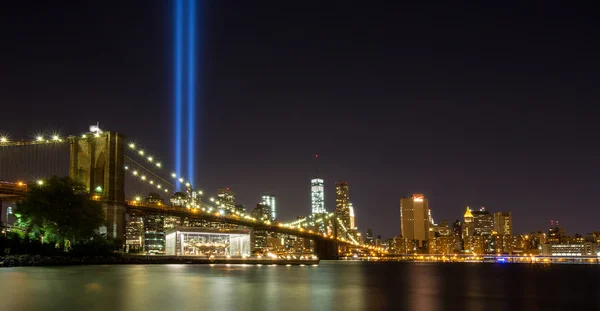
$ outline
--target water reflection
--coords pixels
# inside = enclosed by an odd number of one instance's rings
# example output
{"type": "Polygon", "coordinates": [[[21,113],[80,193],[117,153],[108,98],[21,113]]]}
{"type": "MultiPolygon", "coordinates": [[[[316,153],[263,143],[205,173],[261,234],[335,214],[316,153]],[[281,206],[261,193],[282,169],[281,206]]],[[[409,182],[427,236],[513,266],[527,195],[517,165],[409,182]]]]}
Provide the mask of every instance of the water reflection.
{"type": "Polygon", "coordinates": [[[191,265],[105,266],[29,268],[0,268],[0,310],[184,310],[208,309],[213,310],[345,310],[513,310],[600,309],[599,290],[600,266],[554,265],[550,266],[478,264],[323,262],[319,266],[191,265]]]}

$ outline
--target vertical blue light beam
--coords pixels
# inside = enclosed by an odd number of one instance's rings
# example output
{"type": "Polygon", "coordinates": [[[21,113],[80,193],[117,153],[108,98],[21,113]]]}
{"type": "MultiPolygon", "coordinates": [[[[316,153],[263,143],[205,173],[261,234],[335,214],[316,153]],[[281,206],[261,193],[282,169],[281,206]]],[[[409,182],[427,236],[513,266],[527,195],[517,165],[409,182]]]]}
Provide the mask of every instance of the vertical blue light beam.
{"type": "MultiPolygon", "coordinates": [[[[182,95],[182,51],[183,7],[183,0],[176,0],[175,3],[175,76],[175,119],[174,123],[175,129],[175,172],[178,177],[181,176],[182,154],[182,95]]],[[[181,186],[177,183],[177,191],[181,186]]]]}
{"type": "Polygon", "coordinates": [[[195,69],[195,47],[196,43],[195,37],[196,33],[195,29],[196,25],[196,0],[190,0],[189,3],[188,30],[188,97],[188,160],[188,171],[187,175],[190,183],[194,183],[195,157],[194,158],[195,148],[195,69]]]}

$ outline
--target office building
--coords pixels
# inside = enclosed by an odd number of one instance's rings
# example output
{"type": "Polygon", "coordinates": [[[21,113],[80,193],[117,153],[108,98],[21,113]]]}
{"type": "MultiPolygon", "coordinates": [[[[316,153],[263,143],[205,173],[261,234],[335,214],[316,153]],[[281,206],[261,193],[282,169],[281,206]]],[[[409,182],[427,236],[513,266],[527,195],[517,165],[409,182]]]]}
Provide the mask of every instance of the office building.
{"type": "Polygon", "coordinates": [[[336,203],[335,214],[338,220],[339,219],[343,226],[338,226],[338,236],[342,236],[342,234],[345,230],[352,228],[350,222],[350,211],[349,190],[349,186],[347,182],[336,182],[336,203]]]}
{"type": "Polygon", "coordinates": [[[483,207],[478,211],[470,211],[473,216],[473,227],[474,235],[491,235],[493,232],[493,218],[491,214],[483,207]]]}
{"type": "Polygon", "coordinates": [[[371,228],[368,228],[366,232],[365,241],[365,243],[369,245],[373,245],[374,243],[373,235],[372,230],[371,228]]]}
{"type": "Polygon", "coordinates": [[[324,197],[324,180],[317,178],[311,180],[311,196],[312,214],[321,214],[326,213],[324,202],[325,202],[324,197]]]}
{"type": "Polygon", "coordinates": [[[350,227],[349,229],[355,230],[356,228],[356,222],[355,215],[352,202],[349,202],[349,206],[350,222],[350,227]]]}
{"type": "Polygon", "coordinates": [[[473,216],[471,212],[470,207],[467,206],[463,218],[462,232],[462,236],[463,240],[474,235],[474,230],[473,225],[474,227],[473,220],[473,216]]]}
{"type": "Polygon", "coordinates": [[[400,216],[402,237],[414,242],[416,248],[425,248],[426,246],[429,232],[430,222],[430,213],[428,205],[428,199],[422,194],[413,194],[413,196],[401,198],[400,201],[400,216]]]}
{"type": "Polygon", "coordinates": [[[235,193],[228,188],[224,188],[226,189],[219,189],[217,193],[219,208],[221,204],[222,205],[227,209],[231,211],[231,210],[235,210],[235,193]]]}
{"type": "Polygon", "coordinates": [[[498,233],[496,234],[503,235],[507,235],[512,236],[512,213],[510,212],[496,212],[498,213],[494,213],[494,223],[493,221],[494,231],[498,233]]]}
{"type": "Polygon", "coordinates": [[[276,218],[277,220],[276,209],[276,199],[274,195],[267,194],[263,194],[262,197],[262,201],[261,203],[269,206],[271,210],[271,219],[275,220],[276,218]]]}
{"type": "Polygon", "coordinates": [[[236,204],[235,207],[235,211],[239,213],[244,214],[246,213],[246,205],[242,204],[236,204]]]}

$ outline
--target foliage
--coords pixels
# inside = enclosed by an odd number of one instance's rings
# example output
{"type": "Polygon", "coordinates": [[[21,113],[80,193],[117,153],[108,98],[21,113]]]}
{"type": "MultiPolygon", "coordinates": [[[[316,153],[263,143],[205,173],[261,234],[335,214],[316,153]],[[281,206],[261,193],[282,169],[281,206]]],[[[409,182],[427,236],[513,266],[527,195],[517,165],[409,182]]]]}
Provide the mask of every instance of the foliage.
{"type": "Polygon", "coordinates": [[[42,185],[31,188],[24,200],[17,203],[15,214],[18,218],[17,226],[23,230],[22,239],[40,240],[55,243],[57,247],[64,245],[67,252],[73,243],[83,243],[97,236],[96,230],[105,222],[101,204],[91,199],[84,186],[66,177],[53,177],[42,185]]]}

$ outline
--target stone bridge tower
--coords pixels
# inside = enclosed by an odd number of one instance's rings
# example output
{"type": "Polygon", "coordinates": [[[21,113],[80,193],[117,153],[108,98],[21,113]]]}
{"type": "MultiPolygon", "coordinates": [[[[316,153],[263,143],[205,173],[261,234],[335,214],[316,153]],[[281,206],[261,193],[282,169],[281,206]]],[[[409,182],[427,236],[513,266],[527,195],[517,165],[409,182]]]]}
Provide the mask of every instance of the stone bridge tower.
{"type": "Polygon", "coordinates": [[[70,137],[70,162],[69,177],[85,185],[89,192],[101,195],[106,219],[106,230],[107,236],[117,239],[123,239],[125,228],[125,214],[126,210],[124,188],[124,163],[125,137],[115,132],[106,132],[99,134],[91,134],[81,137],[70,137]]]}

